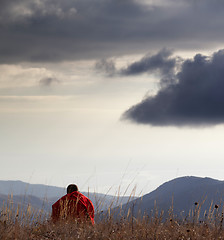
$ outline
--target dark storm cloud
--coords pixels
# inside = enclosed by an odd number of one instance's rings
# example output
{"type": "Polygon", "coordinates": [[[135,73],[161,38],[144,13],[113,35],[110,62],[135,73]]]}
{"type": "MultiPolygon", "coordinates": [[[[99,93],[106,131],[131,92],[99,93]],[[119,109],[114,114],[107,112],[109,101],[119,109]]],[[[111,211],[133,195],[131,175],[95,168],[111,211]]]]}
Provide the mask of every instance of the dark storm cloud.
{"type": "Polygon", "coordinates": [[[210,58],[199,54],[195,56],[193,60],[185,60],[182,65],[181,70],[175,75],[176,79],[176,83],[166,85],[158,92],[156,96],[146,98],[140,103],[132,107],[124,113],[123,118],[125,119],[129,119],[137,123],[159,126],[174,125],[178,126],[191,125],[212,125],[224,123],[224,50],[220,50],[212,55],[210,58]]]}
{"type": "Polygon", "coordinates": [[[30,61],[42,62],[43,61],[52,62],[57,61],[95,58],[107,58],[113,56],[125,54],[140,53],[165,47],[179,49],[183,49],[208,46],[222,42],[224,35],[224,13],[223,15],[224,5],[223,1],[213,1],[207,0],[201,1],[177,0],[165,0],[164,4],[156,5],[144,6],[141,1],[127,0],[52,0],[2,0],[0,3],[0,63],[4,63],[30,61]]]}
{"type": "Polygon", "coordinates": [[[169,74],[169,76],[173,76],[175,68],[180,61],[181,59],[178,57],[171,57],[173,52],[169,50],[164,48],[157,53],[153,55],[148,54],[139,60],[129,64],[127,67],[121,69],[117,69],[115,65],[115,61],[110,59],[103,59],[99,61],[97,61],[95,65],[95,69],[100,72],[106,73],[107,76],[115,76],[113,75],[125,76],[140,75],[138,74],[148,73],[150,74],[155,72],[167,77],[169,74]]]}
{"type": "Polygon", "coordinates": [[[163,49],[161,51],[156,54],[152,56],[147,56],[143,57],[140,61],[137,61],[129,65],[128,67],[121,70],[121,74],[124,75],[135,75],[143,73],[148,72],[158,71],[164,75],[171,74],[173,73],[174,68],[176,64],[176,59],[174,58],[170,58],[172,54],[171,50],[163,49]]]}
{"type": "Polygon", "coordinates": [[[59,82],[59,80],[55,78],[49,77],[48,78],[44,78],[39,81],[39,85],[41,86],[48,87],[54,84],[58,84],[59,82]]]}

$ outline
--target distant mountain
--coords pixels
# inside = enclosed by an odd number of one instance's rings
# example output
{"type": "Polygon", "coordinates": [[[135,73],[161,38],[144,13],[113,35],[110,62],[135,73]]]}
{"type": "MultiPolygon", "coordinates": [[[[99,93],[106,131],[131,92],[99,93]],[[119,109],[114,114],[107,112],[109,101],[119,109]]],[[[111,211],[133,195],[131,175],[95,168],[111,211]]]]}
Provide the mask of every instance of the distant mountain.
{"type": "Polygon", "coordinates": [[[50,186],[42,184],[30,184],[25,182],[19,181],[6,181],[0,180],[0,193],[3,194],[7,195],[12,193],[14,195],[32,195],[41,198],[47,198],[58,197],[64,194],[65,194],[65,188],[58,187],[54,186],[50,186]]]}
{"type": "MultiPolygon", "coordinates": [[[[192,209],[193,211],[197,208],[201,207],[201,216],[206,212],[208,213],[210,206],[213,211],[215,204],[219,206],[220,212],[223,206],[224,188],[224,181],[221,181],[209,178],[191,177],[180,177],[165,183],[160,186],[155,190],[150,193],[145,195],[141,198],[132,201],[122,206],[122,214],[126,217],[130,208],[129,213],[133,214],[135,217],[145,215],[153,215],[156,208],[159,212],[164,209],[165,217],[168,217],[168,212],[173,205],[173,213],[178,217],[186,217],[192,209]],[[196,206],[195,203],[199,203],[196,206]]],[[[120,210],[115,207],[114,211],[117,212],[120,210]]]]}
{"type": "MultiPolygon", "coordinates": [[[[163,184],[153,191],[140,198],[135,198],[129,199],[129,197],[124,197],[118,198],[114,196],[95,193],[82,193],[87,196],[92,200],[96,210],[96,212],[100,212],[104,209],[103,214],[107,212],[108,206],[113,211],[118,213],[120,211],[118,206],[122,205],[122,212],[123,216],[127,216],[128,212],[135,217],[145,215],[153,215],[156,208],[159,212],[164,209],[164,216],[168,218],[168,213],[173,205],[173,213],[178,217],[189,215],[189,211],[193,211],[197,208],[201,207],[201,215],[203,215],[205,211],[208,213],[210,206],[213,211],[216,204],[220,207],[218,209],[220,212],[223,206],[224,192],[224,181],[221,181],[209,178],[191,177],[183,177],[174,179],[163,184]],[[198,202],[198,206],[194,204],[198,202]]],[[[19,181],[0,181],[0,205],[11,201],[7,194],[13,194],[13,205],[21,204],[26,207],[28,204],[37,209],[42,209],[47,212],[50,212],[52,204],[58,199],[65,194],[65,188],[36,184],[30,184],[19,181]]]]}
{"type": "MultiPolygon", "coordinates": [[[[6,181],[0,180],[0,205],[1,207],[4,201],[5,205],[8,202],[13,202],[14,205],[23,204],[21,205],[26,206],[29,204],[36,209],[41,209],[47,212],[51,211],[51,205],[61,197],[66,194],[66,189],[61,187],[51,186],[40,184],[31,184],[20,181],[6,181]],[[12,194],[12,199],[10,198],[12,194]]],[[[98,193],[91,193],[81,192],[86,196],[90,198],[96,210],[96,211],[100,211],[109,207],[114,207],[126,203],[130,198],[125,196],[119,198],[115,196],[98,193]]],[[[131,198],[134,199],[136,198],[131,198]]]]}

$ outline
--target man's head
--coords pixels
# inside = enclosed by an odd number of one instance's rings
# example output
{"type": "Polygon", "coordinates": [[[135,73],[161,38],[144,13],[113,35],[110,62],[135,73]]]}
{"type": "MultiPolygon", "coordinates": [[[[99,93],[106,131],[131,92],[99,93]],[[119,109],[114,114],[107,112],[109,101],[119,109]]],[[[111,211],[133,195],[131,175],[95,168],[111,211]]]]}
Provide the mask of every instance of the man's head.
{"type": "Polygon", "coordinates": [[[67,188],[67,194],[69,194],[75,191],[78,191],[78,189],[77,185],[73,184],[70,184],[67,188]]]}

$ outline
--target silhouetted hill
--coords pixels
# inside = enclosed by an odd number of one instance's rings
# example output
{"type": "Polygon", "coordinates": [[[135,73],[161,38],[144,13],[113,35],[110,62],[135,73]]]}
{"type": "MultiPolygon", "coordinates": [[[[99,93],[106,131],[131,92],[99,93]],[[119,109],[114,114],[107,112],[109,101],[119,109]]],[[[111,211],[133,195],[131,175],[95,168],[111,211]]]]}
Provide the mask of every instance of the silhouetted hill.
{"type": "MultiPolygon", "coordinates": [[[[41,184],[31,184],[20,181],[6,181],[0,180],[0,207],[4,202],[7,203],[10,199],[10,195],[14,196],[13,197],[13,201],[14,205],[21,204],[25,206],[28,204],[37,209],[42,209],[46,211],[51,211],[51,205],[56,201],[62,196],[66,194],[66,189],[54,186],[50,186],[41,184]]],[[[90,198],[94,205],[96,211],[100,211],[108,208],[111,204],[113,208],[114,207],[127,202],[130,197],[121,197],[117,198],[116,196],[102,194],[100,193],[91,193],[81,192],[85,195],[90,198]]]]}
{"type": "Polygon", "coordinates": [[[13,195],[32,195],[41,198],[47,198],[58,197],[64,194],[65,192],[65,188],[58,187],[54,186],[50,186],[42,184],[30,184],[25,182],[19,181],[10,181],[12,180],[6,181],[0,180],[0,193],[3,194],[7,195],[13,193],[13,195]]]}
{"type": "MultiPolygon", "coordinates": [[[[126,215],[129,208],[134,216],[151,215],[155,210],[155,206],[158,211],[164,210],[166,216],[168,216],[169,209],[173,206],[173,213],[179,217],[188,215],[190,210],[195,209],[195,202],[199,203],[199,205],[202,204],[201,209],[201,215],[210,208],[211,204],[213,210],[215,204],[219,205],[219,209],[221,210],[223,204],[224,188],[224,181],[215,180],[210,178],[190,177],[180,177],[165,183],[160,186],[155,190],[150,193],[145,195],[142,197],[123,205],[122,207],[124,215],[126,215]]],[[[116,208],[114,210],[118,211],[116,208]]]]}
{"type": "MultiPolygon", "coordinates": [[[[181,177],[167,182],[158,187],[157,189],[143,196],[127,203],[129,197],[120,198],[117,202],[117,198],[113,196],[96,193],[83,193],[92,200],[96,209],[100,211],[109,207],[112,201],[113,203],[112,208],[123,203],[122,210],[126,216],[128,209],[131,209],[131,213],[135,216],[144,214],[149,215],[153,214],[155,207],[160,211],[163,209],[167,217],[169,209],[173,206],[173,213],[179,217],[181,212],[183,216],[187,216],[190,210],[195,208],[195,202],[202,204],[201,209],[201,213],[208,211],[212,203],[212,210],[215,204],[219,205],[219,209],[222,209],[224,193],[224,181],[221,181],[209,178],[191,177],[181,177]]],[[[43,209],[47,211],[51,211],[51,205],[60,197],[65,194],[65,189],[57,187],[37,184],[29,184],[19,181],[0,181],[0,204],[7,201],[8,197],[7,194],[13,193],[13,202],[16,204],[21,203],[25,205],[29,204],[36,208],[43,209]]]]}

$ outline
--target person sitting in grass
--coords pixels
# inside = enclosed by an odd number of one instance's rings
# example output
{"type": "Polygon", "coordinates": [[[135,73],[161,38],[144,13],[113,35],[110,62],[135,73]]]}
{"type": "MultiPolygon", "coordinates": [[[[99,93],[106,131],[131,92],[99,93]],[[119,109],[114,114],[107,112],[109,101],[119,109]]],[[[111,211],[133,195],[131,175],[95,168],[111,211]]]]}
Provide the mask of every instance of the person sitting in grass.
{"type": "Polygon", "coordinates": [[[67,194],[59,199],[59,200],[52,205],[52,214],[51,216],[54,223],[61,220],[69,220],[74,221],[74,220],[79,223],[81,222],[86,223],[91,222],[94,226],[94,207],[90,199],[85,196],[81,193],[79,191],[77,185],[73,184],[70,184],[67,188],[67,194]]]}

